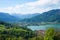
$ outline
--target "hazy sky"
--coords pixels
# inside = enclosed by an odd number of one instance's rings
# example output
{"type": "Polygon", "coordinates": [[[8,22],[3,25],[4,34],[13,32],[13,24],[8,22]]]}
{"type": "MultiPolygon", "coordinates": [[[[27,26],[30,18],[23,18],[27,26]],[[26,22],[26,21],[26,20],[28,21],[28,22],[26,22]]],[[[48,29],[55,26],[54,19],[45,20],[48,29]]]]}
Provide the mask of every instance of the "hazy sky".
{"type": "Polygon", "coordinates": [[[0,12],[3,12],[12,13],[10,14],[15,13],[27,14],[30,13],[40,13],[54,9],[60,9],[60,0],[0,0],[0,12]]]}

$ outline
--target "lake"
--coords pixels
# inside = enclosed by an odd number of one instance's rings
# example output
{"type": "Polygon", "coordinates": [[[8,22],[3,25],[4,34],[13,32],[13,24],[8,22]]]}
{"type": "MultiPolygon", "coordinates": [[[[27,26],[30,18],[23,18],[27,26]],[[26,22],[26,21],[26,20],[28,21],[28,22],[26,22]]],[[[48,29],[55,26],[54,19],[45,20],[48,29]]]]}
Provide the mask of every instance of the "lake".
{"type": "Polygon", "coordinates": [[[51,27],[54,28],[55,28],[55,29],[60,31],[60,24],[46,24],[46,25],[34,26],[27,26],[29,29],[34,30],[45,30],[51,27]]]}

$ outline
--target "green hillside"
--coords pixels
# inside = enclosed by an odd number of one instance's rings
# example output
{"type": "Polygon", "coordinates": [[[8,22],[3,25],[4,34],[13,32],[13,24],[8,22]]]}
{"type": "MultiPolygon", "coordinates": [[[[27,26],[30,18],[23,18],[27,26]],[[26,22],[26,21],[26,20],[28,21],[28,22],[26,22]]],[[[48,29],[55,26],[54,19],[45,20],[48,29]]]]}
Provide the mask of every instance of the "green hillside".
{"type": "Polygon", "coordinates": [[[29,22],[27,23],[32,22],[60,22],[60,9],[54,9],[56,10],[51,10],[47,12],[45,12],[39,15],[35,16],[31,18],[21,20],[20,22],[29,22]]]}

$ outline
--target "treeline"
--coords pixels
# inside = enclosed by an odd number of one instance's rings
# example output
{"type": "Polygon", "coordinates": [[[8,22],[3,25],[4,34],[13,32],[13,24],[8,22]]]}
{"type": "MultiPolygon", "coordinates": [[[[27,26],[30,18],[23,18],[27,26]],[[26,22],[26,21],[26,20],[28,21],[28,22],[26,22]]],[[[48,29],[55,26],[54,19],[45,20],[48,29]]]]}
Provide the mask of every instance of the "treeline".
{"type": "Polygon", "coordinates": [[[6,23],[0,23],[0,40],[29,40],[27,39],[31,38],[35,36],[35,33],[31,30],[25,27],[21,27],[17,25],[13,25],[6,23]]]}
{"type": "Polygon", "coordinates": [[[54,29],[55,28],[50,28],[46,30],[44,34],[46,35],[43,36],[38,35],[37,36],[36,31],[33,31],[29,29],[26,27],[22,27],[18,25],[12,24],[14,25],[7,23],[0,23],[0,40],[60,40],[60,34],[59,33],[57,34],[54,29]]]}

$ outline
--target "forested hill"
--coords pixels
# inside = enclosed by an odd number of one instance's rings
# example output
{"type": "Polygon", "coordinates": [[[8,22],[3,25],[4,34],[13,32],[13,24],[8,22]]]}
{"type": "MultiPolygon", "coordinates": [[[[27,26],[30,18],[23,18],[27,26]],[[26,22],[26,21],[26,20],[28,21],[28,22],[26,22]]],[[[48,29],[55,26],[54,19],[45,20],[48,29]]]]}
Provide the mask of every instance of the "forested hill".
{"type": "Polygon", "coordinates": [[[18,18],[7,13],[1,12],[0,13],[0,23],[1,21],[8,22],[15,22],[19,20],[18,18]]]}
{"type": "Polygon", "coordinates": [[[19,22],[60,22],[60,9],[54,9],[56,10],[51,10],[47,12],[45,12],[34,17],[27,19],[22,20],[19,22]]]}

